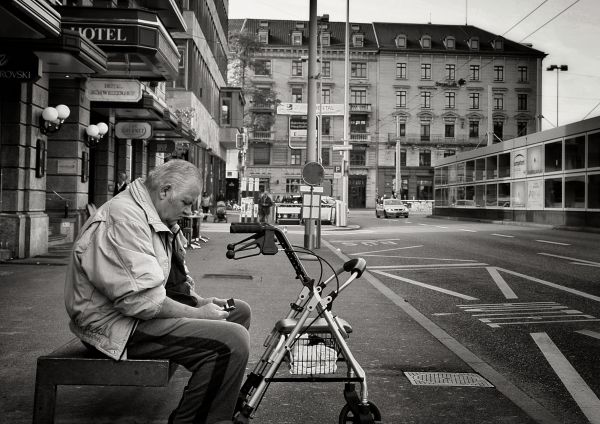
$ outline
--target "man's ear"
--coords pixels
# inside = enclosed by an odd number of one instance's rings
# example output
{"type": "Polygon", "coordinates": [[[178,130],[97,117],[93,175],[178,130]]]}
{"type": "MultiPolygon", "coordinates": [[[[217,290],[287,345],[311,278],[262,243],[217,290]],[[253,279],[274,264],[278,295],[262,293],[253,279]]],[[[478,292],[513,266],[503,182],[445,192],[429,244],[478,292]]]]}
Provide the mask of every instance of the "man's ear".
{"type": "Polygon", "coordinates": [[[168,194],[168,193],[172,188],[172,186],[170,184],[166,184],[168,185],[161,186],[159,194],[161,199],[163,199],[167,198],[168,194]]]}

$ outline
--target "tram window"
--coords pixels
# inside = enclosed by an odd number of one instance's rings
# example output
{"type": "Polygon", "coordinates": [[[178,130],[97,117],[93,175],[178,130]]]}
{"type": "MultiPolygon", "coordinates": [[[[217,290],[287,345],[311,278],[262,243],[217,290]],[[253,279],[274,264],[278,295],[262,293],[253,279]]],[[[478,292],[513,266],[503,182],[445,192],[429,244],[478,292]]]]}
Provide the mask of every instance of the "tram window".
{"type": "Polygon", "coordinates": [[[503,153],[498,156],[499,160],[498,162],[499,178],[505,178],[510,177],[510,153],[503,153]]]}
{"type": "Polygon", "coordinates": [[[475,179],[476,181],[480,181],[484,179],[485,165],[485,159],[477,159],[475,163],[475,179]]]}
{"type": "Polygon", "coordinates": [[[478,207],[483,207],[485,206],[484,202],[485,192],[485,185],[478,185],[476,186],[475,187],[475,206],[478,207]]]}
{"type": "Polygon", "coordinates": [[[492,207],[497,206],[497,184],[487,184],[486,187],[486,206],[488,206],[492,207]]]}
{"type": "Polygon", "coordinates": [[[497,157],[495,154],[494,156],[490,156],[486,158],[486,178],[489,179],[494,179],[498,177],[498,164],[497,157]]]}
{"type": "Polygon", "coordinates": [[[562,141],[555,142],[549,143],[545,145],[545,171],[548,172],[558,171],[562,170],[562,141]]]}
{"type": "Polygon", "coordinates": [[[475,161],[471,160],[466,162],[466,174],[465,181],[467,182],[471,182],[475,180],[475,161]]]}
{"type": "Polygon", "coordinates": [[[565,170],[580,169],[584,168],[585,154],[585,136],[581,135],[573,138],[565,139],[565,170]]]}
{"type": "Polygon", "coordinates": [[[588,134],[588,168],[600,167],[600,132],[592,134],[588,134]]]}
{"type": "Polygon", "coordinates": [[[588,208],[593,209],[600,209],[600,174],[593,175],[588,175],[588,208]]]}
{"type": "Polygon", "coordinates": [[[581,175],[582,176],[566,177],[565,180],[565,208],[585,208],[585,176],[581,175]]]}
{"type": "Polygon", "coordinates": [[[562,178],[553,178],[551,179],[547,179],[543,182],[545,183],[544,188],[545,188],[544,192],[545,208],[562,208],[562,178]]]}
{"type": "Polygon", "coordinates": [[[499,184],[498,185],[498,206],[505,207],[510,207],[510,200],[511,196],[510,189],[510,183],[501,183],[499,184]]]}

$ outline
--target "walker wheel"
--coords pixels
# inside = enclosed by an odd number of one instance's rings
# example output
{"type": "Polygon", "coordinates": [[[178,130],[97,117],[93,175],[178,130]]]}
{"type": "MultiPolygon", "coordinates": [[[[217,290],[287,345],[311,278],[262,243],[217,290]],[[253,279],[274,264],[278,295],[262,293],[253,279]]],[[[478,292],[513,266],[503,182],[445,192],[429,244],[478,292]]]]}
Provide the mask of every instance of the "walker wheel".
{"type": "Polygon", "coordinates": [[[381,423],[381,415],[379,410],[376,405],[371,402],[368,402],[369,416],[365,417],[357,416],[355,417],[349,405],[345,404],[340,413],[339,418],[339,424],[372,424],[381,423]]]}

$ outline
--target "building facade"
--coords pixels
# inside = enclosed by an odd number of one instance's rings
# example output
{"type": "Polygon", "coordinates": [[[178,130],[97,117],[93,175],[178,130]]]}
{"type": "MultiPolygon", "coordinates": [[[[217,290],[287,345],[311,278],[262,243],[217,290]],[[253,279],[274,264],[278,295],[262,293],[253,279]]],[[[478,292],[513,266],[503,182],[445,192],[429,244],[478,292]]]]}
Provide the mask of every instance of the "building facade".
{"type": "MultiPolygon", "coordinates": [[[[348,169],[348,199],[350,208],[374,207],[377,197],[396,193],[406,200],[433,200],[433,168],[439,158],[488,144],[488,137],[495,142],[540,130],[541,107],[541,63],[544,53],[471,26],[388,23],[352,23],[350,27],[349,104],[350,163],[348,169]]],[[[246,172],[274,193],[292,194],[301,182],[301,169],[306,157],[305,117],[307,81],[308,23],[304,21],[247,20],[232,20],[231,27],[256,37],[261,46],[254,55],[249,77],[251,86],[273,90],[278,94],[278,104],[262,104],[250,101],[246,114],[268,113],[276,118],[269,128],[250,127],[246,172]]],[[[345,22],[319,22],[319,87],[321,107],[319,155],[325,170],[324,193],[341,199],[341,154],[333,148],[343,142],[344,128],[343,118],[345,81],[345,22]]]]}
{"type": "Polygon", "coordinates": [[[0,74],[3,93],[0,103],[0,149],[1,153],[0,210],[0,247],[12,257],[28,257],[47,253],[49,244],[71,241],[87,217],[88,204],[100,205],[112,198],[118,172],[125,171],[130,180],[146,176],[151,169],[170,158],[184,158],[203,170],[204,189],[215,193],[225,189],[225,150],[235,135],[220,130],[222,93],[226,91],[227,25],[227,0],[154,1],[150,0],[12,0],[0,4],[2,59],[0,74]]]}

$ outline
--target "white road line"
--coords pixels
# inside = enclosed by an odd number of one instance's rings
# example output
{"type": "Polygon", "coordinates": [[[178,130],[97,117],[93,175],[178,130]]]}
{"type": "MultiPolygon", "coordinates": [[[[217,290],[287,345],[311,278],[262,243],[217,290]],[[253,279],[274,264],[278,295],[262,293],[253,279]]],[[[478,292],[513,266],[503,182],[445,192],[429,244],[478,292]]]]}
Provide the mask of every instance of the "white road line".
{"type": "MultiPolygon", "coordinates": [[[[495,316],[502,317],[500,316],[518,315],[522,315],[524,311],[515,312],[495,313],[491,313],[473,314],[470,316],[477,317],[484,317],[495,316]]],[[[533,310],[537,315],[552,314],[556,313],[558,311],[555,309],[548,311],[544,312],[544,311],[533,310]]],[[[565,314],[582,314],[582,312],[577,310],[569,309],[559,311],[565,314]]]]}
{"type": "Polygon", "coordinates": [[[544,252],[537,254],[547,256],[563,259],[569,260],[581,263],[588,264],[594,266],[599,266],[600,268],[600,263],[586,260],[569,257],[552,254],[548,253],[543,253],[544,252]]]}
{"type": "Polygon", "coordinates": [[[476,230],[466,229],[460,229],[460,231],[471,232],[477,232],[476,230]]]}
{"type": "Polygon", "coordinates": [[[565,246],[569,246],[572,244],[566,243],[558,242],[543,240],[534,240],[538,242],[552,244],[565,246]]]}
{"type": "Polygon", "coordinates": [[[600,339],[600,333],[594,331],[588,330],[579,330],[574,332],[588,336],[598,339],[600,339]]]}
{"type": "Polygon", "coordinates": [[[587,263],[577,262],[572,262],[570,263],[576,265],[581,266],[598,267],[600,267],[600,265],[596,265],[587,263]]]}
{"type": "Polygon", "coordinates": [[[496,236],[509,238],[513,238],[516,236],[511,235],[507,235],[501,234],[493,233],[490,235],[496,236]]]}
{"type": "Polygon", "coordinates": [[[372,272],[394,279],[425,288],[440,292],[467,300],[478,300],[478,298],[473,297],[456,292],[438,287],[416,281],[385,272],[376,270],[372,272]]]}
{"type": "Polygon", "coordinates": [[[490,306],[517,306],[528,305],[545,304],[558,305],[558,303],[551,301],[537,301],[533,302],[515,302],[497,303],[475,304],[460,304],[455,306],[462,307],[466,307],[483,306],[481,307],[490,306]]]}
{"type": "MultiPolygon", "coordinates": [[[[549,315],[539,316],[531,315],[527,316],[509,317],[486,318],[482,318],[478,319],[482,322],[487,323],[493,322],[491,321],[495,320],[502,320],[523,319],[540,320],[548,318],[564,318],[564,314],[560,315],[549,315]]],[[[584,314],[578,315],[569,315],[575,317],[579,317],[592,319],[596,317],[590,315],[584,314]]],[[[497,324],[504,324],[502,321],[497,324]]]]}
{"type": "Polygon", "coordinates": [[[495,267],[486,267],[486,269],[489,273],[496,284],[504,296],[508,299],[517,299],[518,297],[502,277],[499,273],[495,267]]]}
{"type": "Polygon", "coordinates": [[[508,308],[502,307],[494,308],[490,307],[484,308],[468,308],[462,309],[466,312],[483,312],[488,311],[488,312],[511,311],[534,310],[540,310],[563,309],[567,309],[567,306],[557,305],[545,305],[535,306],[530,306],[512,307],[508,308]]]}
{"type": "Polygon", "coordinates": [[[562,382],[591,424],[600,424],[600,400],[553,342],[547,334],[543,332],[541,333],[531,333],[531,336],[548,362],[562,382]]]}
{"type": "Polygon", "coordinates": [[[437,225],[434,227],[445,229],[449,228],[446,226],[442,226],[437,225]]]}
{"type": "Polygon", "coordinates": [[[436,267],[463,267],[467,265],[471,267],[472,266],[484,266],[488,264],[482,263],[469,263],[467,264],[461,263],[459,264],[438,264],[416,265],[390,265],[372,266],[368,266],[368,270],[383,269],[416,269],[414,268],[424,269],[436,267]]]}
{"type": "Polygon", "coordinates": [[[501,325],[511,325],[534,324],[550,324],[559,323],[582,322],[593,322],[600,321],[600,319],[571,319],[569,320],[561,320],[539,321],[534,321],[512,322],[501,323],[487,324],[487,325],[493,328],[500,328],[501,325]]]}
{"type": "Polygon", "coordinates": [[[533,277],[513,271],[502,268],[496,268],[499,270],[514,275],[542,284],[561,290],[583,297],[600,302],[600,297],[584,292],[574,289],[563,286],[533,277]]]}
{"type": "Polygon", "coordinates": [[[395,250],[399,250],[410,249],[414,248],[423,247],[423,245],[415,245],[413,246],[399,247],[387,249],[373,251],[369,251],[356,253],[352,253],[352,255],[366,255],[383,252],[387,252],[395,250]]]}

